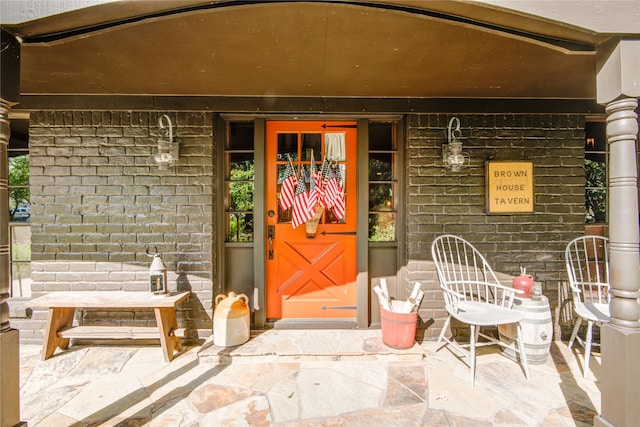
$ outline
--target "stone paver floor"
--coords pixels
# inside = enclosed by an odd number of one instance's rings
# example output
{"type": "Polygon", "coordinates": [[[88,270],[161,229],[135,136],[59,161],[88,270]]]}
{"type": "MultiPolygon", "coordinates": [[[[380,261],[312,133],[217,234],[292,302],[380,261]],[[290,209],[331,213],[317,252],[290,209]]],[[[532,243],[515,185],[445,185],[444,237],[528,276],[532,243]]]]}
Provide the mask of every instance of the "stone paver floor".
{"type": "Polygon", "coordinates": [[[405,351],[396,351],[381,344],[380,330],[272,331],[255,334],[243,347],[219,348],[208,342],[201,346],[188,347],[170,363],[163,362],[160,346],[73,346],[45,361],[39,359],[40,346],[21,345],[21,417],[30,427],[87,426],[435,426],[590,426],[600,407],[598,383],[599,355],[591,361],[591,371],[585,380],[581,373],[581,348],[570,351],[563,342],[553,342],[546,364],[530,366],[531,377],[528,382],[518,364],[491,350],[478,356],[475,388],[470,388],[468,366],[445,347],[434,355],[435,342],[425,342],[405,351]]]}

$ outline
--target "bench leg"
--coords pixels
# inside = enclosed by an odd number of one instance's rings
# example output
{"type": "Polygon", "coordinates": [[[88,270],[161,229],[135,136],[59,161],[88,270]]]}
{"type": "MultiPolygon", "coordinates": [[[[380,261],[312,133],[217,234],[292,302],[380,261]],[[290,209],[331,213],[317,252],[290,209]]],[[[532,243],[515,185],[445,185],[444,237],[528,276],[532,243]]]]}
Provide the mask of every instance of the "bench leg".
{"type": "Polygon", "coordinates": [[[175,308],[171,307],[154,308],[156,320],[160,335],[160,340],[163,351],[163,357],[166,362],[170,362],[174,356],[174,351],[180,351],[182,347],[181,339],[174,335],[172,331],[178,327],[177,322],[175,308]]]}
{"type": "Polygon", "coordinates": [[[68,326],[72,326],[75,310],[75,308],[64,308],[57,307],[49,309],[48,318],[44,336],[42,355],[41,356],[42,360],[46,360],[53,355],[57,347],[64,349],[68,348],[70,340],[58,337],[58,331],[63,328],[68,326]]]}

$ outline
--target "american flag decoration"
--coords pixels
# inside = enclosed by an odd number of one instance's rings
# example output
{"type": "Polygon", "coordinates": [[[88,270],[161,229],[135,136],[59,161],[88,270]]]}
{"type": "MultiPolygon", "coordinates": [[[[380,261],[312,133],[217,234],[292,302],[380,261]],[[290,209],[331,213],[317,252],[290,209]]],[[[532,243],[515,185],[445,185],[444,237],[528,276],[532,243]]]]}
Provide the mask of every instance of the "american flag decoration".
{"type": "Polygon", "coordinates": [[[310,206],[315,207],[321,198],[321,188],[320,186],[321,182],[319,178],[319,173],[316,168],[314,155],[312,149],[311,151],[310,177],[309,202],[310,206]]]}
{"type": "Polygon", "coordinates": [[[307,233],[315,234],[315,230],[309,232],[309,224],[314,223],[317,227],[317,221],[325,208],[332,210],[334,216],[338,221],[345,217],[346,210],[344,190],[344,181],[342,177],[339,164],[334,165],[325,157],[319,171],[315,163],[315,157],[312,150],[309,171],[307,176],[304,165],[300,165],[299,176],[296,176],[295,170],[289,157],[281,190],[280,205],[283,211],[292,207],[292,227],[296,229],[299,225],[307,223],[307,233]],[[306,179],[308,175],[310,183],[309,192],[306,187],[306,179]]]}
{"type": "Polygon", "coordinates": [[[338,185],[334,167],[330,167],[329,174],[328,172],[327,177],[324,181],[325,193],[324,197],[325,205],[328,209],[333,209],[336,202],[336,200],[339,196],[339,190],[338,185]]]}
{"type": "Polygon", "coordinates": [[[345,203],[343,181],[340,171],[339,166],[336,166],[333,181],[335,182],[336,190],[334,201],[334,204],[332,210],[337,220],[341,220],[345,215],[345,203]]]}
{"type": "Polygon", "coordinates": [[[293,206],[294,202],[294,195],[296,187],[297,181],[296,175],[290,158],[287,154],[288,161],[284,177],[282,184],[280,196],[280,206],[283,211],[288,209],[293,206]]]}
{"type": "Polygon", "coordinates": [[[304,177],[304,172],[301,165],[301,175],[296,187],[293,204],[292,226],[295,228],[304,223],[313,217],[315,213],[314,206],[310,205],[309,200],[309,196],[307,192],[304,177]]]}
{"type": "Polygon", "coordinates": [[[320,189],[319,195],[320,195],[318,202],[321,206],[328,207],[326,204],[326,185],[330,168],[329,163],[325,156],[322,164],[320,172],[318,174],[318,181],[320,189]]]}
{"type": "Polygon", "coordinates": [[[316,172],[316,190],[318,193],[318,205],[323,208],[326,206],[324,201],[325,193],[325,180],[327,175],[328,167],[329,167],[328,163],[325,158],[322,164],[320,170],[316,172]]]}

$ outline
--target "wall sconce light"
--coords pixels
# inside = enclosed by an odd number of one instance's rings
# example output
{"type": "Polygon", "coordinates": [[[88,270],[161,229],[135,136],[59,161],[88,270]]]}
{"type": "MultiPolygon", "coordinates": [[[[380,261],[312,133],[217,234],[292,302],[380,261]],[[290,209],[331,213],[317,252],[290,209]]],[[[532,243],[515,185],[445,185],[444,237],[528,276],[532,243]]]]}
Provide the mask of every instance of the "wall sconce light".
{"type": "Polygon", "coordinates": [[[179,146],[178,142],[173,140],[173,128],[170,117],[164,113],[159,119],[159,125],[160,129],[167,129],[164,135],[158,138],[157,152],[154,157],[155,162],[158,164],[160,170],[165,170],[172,166],[178,158],[179,154],[179,146]]]}
{"type": "Polygon", "coordinates": [[[442,159],[444,166],[454,172],[459,172],[464,167],[469,165],[470,159],[469,155],[467,153],[462,151],[462,146],[460,126],[460,120],[456,117],[452,117],[449,122],[447,132],[447,143],[442,145],[442,159]]]}

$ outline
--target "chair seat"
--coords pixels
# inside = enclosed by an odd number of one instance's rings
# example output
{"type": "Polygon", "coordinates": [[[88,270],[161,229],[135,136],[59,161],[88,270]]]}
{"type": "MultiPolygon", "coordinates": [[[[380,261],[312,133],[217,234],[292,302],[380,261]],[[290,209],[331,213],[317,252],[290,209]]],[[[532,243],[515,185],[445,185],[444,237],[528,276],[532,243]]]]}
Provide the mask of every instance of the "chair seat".
{"type": "Polygon", "coordinates": [[[490,326],[499,324],[516,323],[520,321],[524,318],[524,314],[518,311],[495,305],[482,302],[468,301],[460,301],[458,304],[458,313],[452,313],[452,316],[465,323],[483,326],[490,326]]]}
{"type": "Polygon", "coordinates": [[[581,317],[587,320],[598,322],[609,322],[610,315],[609,310],[609,304],[585,302],[587,303],[577,303],[574,308],[576,313],[581,317]]]}

